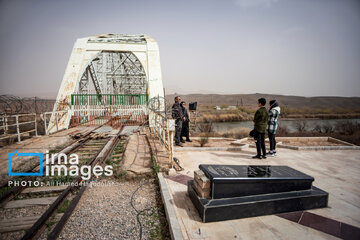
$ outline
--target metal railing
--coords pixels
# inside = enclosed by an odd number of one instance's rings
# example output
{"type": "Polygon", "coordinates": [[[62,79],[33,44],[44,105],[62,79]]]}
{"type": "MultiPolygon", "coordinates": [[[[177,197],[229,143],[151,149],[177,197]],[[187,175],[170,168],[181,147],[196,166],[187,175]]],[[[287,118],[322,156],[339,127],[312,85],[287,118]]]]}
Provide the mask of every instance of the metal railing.
{"type": "Polygon", "coordinates": [[[72,106],[71,122],[71,126],[84,125],[98,125],[107,124],[114,127],[137,124],[141,124],[147,121],[148,117],[148,111],[146,107],[142,105],[109,106],[104,108],[103,106],[86,106],[82,107],[78,106],[72,106]]]}
{"type": "Polygon", "coordinates": [[[163,114],[149,110],[149,115],[150,121],[149,123],[151,131],[155,134],[155,136],[159,138],[161,143],[166,149],[168,151],[169,165],[171,166],[173,165],[174,145],[175,122],[175,120],[166,118],[163,114]]]}
{"type": "MultiPolygon", "coordinates": [[[[48,127],[51,119],[51,115],[53,115],[54,126],[56,130],[55,132],[65,129],[60,127],[59,122],[62,117],[67,114],[71,114],[71,123],[74,125],[85,125],[108,124],[113,126],[122,125],[130,125],[138,123],[145,123],[148,119],[151,131],[156,136],[168,152],[169,165],[173,166],[174,144],[175,120],[169,119],[163,114],[152,110],[143,105],[130,105],[126,106],[111,106],[107,108],[100,106],[91,108],[87,107],[79,108],[75,109],[76,107],[65,111],[45,112],[40,116],[44,123],[45,134],[49,136],[49,131],[48,127]]],[[[4,115],[0,116],[0,140],[8,138],[17,137],[17,141],[20,142],[24,134],[29,134],[34,132],[35,136],[38,136],[37,125],[37,114],[4,115]],[[33,126],[27,126],[33,123],[33,126]]]]}
{"type": "Polygon", "coordinates": [[[148,94],[71,94],[71,105],[76,106],[76,105],[81,106],[85,106],[104,105],[108,106],[117,105],[147,105],[149,98],[148,94]]]}
{"type": "Polygon", "coordinates": [[[148,120],[148,110],[146,106],[140,105],[114,106],[105,107],[100,105],[94,105],[90,106],[73,106],[68,110],[52,112],[45,112],[43,115],[46,136],[50,133],[49,129],[49,124],[50,120],[54,122],[52,125],[54,129],[53,133],[65,129],[69,127],[80,126],[90,126],[101,125],[106,124],[114,127],[118,127],[127,125],[142,124],[148,120]],[[65,116],[65,115],[69,115],[71,118],[69,125],[66,127],[60,123],[61,118],[65,116]]]}
{"type": "Polygon", "coordinates": [[[56,131],[54,132],[57,132],[66,128],[59,128],[59,121],[60,117],[64,115],[64,114],[69,112],[71,110],[63,110],[65,111],[48,112],[44,112],[43,115],[44,124],[45,130],[45,134],[48,135],[49,135],[48,123],[50,122],[51,115],[54,114],[55,118],[55,123],[56,131]],[[62,114],[61,115],[61,116],[58,115],[62,114]]]}
{"type": "Polygon", "coordinates": [[[17,141],[21,143],[21,139],[22,135],[27,134],[34,132],[36,137],[38,135],[37,128],[37,117],[35,113],[33,114],[28,114],[8,115],[4,115],[0,116],[0,140],[6,139],[8,138],[17,137],[17,141]],[[29,120],[29,119],[33,119],[34,120],[29,120]]]}

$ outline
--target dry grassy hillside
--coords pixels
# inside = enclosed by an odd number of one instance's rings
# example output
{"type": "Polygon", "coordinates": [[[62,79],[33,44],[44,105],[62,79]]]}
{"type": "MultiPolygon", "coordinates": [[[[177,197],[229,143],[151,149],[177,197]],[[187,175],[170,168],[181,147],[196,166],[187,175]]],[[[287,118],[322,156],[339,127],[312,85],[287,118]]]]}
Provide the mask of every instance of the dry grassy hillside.
{"type": "MultiPolygon", "coordinates": [[[[235,94],[231,95],[209,94],[195,94],[181,95],[182,99],[188,103],[193,101],[197,101],[199,106],[198,112],[201,116],[200,121],[233,121],[248,120],[252,119],[254,113],[257,107],[257,99],[262,97],[266,98],[268,102],[273,99],[276,99],[280,104],[282,113],[282,117],[291,118],[321,118],[325,119],[342,118],[360,118],[360,97],[310,97],[292,96],[263,94],[257,93],[255,94],[235,94]],[[224,109],[228,106],[236,106],[236,109],[221,111],[214,110],[214,106],[219,106],[224,109]]],[[[174,94],[165,96],[167,100],[172,103],[175,96],[174,94]]]]}
{"type": "MultiPolygon", "coordinates": [[[[251,106],[256,105],[258,98],[263,97],[267,99],[268,101],[274,99],[278,100],[279,104],[286,107],[295,108],[328,108],[334,109],[338,108],[351,109],[360,109],[360,97],[311,97],[291,96],[281,95],[263,94],[257,93],[255,94],[235,94],[231,95],[209,94],[195,94],[181,95],[182,99],[187,102],[192,101],[197,101],[201,105],[236,105],[241,106],[241,102],[243,106],[251,106]]],[[[173,102],[174,94],[170,95],[167,95],[166,98],[168,101],[173,102]]]]}

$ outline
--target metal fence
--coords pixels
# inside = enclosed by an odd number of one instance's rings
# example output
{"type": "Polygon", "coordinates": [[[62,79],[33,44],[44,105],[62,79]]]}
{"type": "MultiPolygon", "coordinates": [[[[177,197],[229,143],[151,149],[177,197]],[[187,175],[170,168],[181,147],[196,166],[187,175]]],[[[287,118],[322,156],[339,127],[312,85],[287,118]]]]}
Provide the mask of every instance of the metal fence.
{"type": "Polygon", "coordinates": [[[168,152],[169,161],[169,165],[172,166],[173,165],[174,145],[175,120],[167,118],[167,117],[160,113],[156,112],[150,110],[149,115],[151,123],[150,124],[150,128],[153,134],[157,137],[158,137],[161,143],[166,149],[168,152]]]}
{"type": "MultiPolygon", "coordinates": [[[[71,126],[82,125],[98,125],[107,124],[116,127],[127,125],[141,125],[147,123],[150,115],[151,127],[151,132],[157,137],[168,152],[169,166],[173,165],[175,120],[169,119],[163,114],[150,110],[146,106],[140,105],[131,105],[127,106],[113,106],[105,108],[102,105],[94,108],[84,107],[81,109],[74,109],[66,111],[50,112],[45,112],[40,116],[44,123],[45,130],[45,134],[48,135],[48,126],[51,115],[54,115],[56,131],[64,130],[59,127],[59,118],[65,114],[72,114],[71,126]]],[[[12,138],[20,142],[24,136],[32,134],[36,136],[38,135],[37,126],[37,114],[32,114],[6,115],[0,116],[0,140],[12,139],[12,138]]]]}
{"type": "Polygon", "coordinates": [[[72,94],[71,97],[71,105],[74,106],[121,106],[138,105],[142,105],[146,106],[147,105],[149,100],[148,98],[148,94],[72,94]]]}
{"type": "Polygon", "coordinates": [[[0,140],[15,138],[16,138],[19,143],[25,135],[29,136],[31,132],[32,133],[36,136],[38,135],[37,128],[37,116],[34,112],[34,114],[28,114],[8,115],[4,115],[0,116],[0,140]]]}
{"type": "Polygon", "coordinates": [[[117,127],[129,125],[140,125],[144,123],[148,120],[148,111],[146,107],[139,105],[133,105],[131,106],[120,106],[100,107],[92,106],[93,108],[88,107],[82,108],[73,109],[72,112],[71,123],[70,127],[81,125],[89,126],[96,125],[101,125],[105,124],[110,126],[117,127]]]}
{"type": "Polygon", "coordinates": [[[71,119],[70,126],[85,125],[89,126],[106,124],[114,127],[118,127],[126,125],[139,125],[145,123],[148,119],[148,114],[147,105],[149,100],[148,98],[148,94],[71,94],[71,119]]]}
{"type": "Polygon", "coordinates": [[[49,112],[44,112],[43,114],[43,118],[45,130],[45,134],[48,135],[49,135],[48,123],[50,122],[52,114],[54,116],[55,122],[56,131],[55,132],[62,130],[67,128],[63,128],[59,127],[59,120],[64,114],[69,112],[70,110],[67,111],[63,111],[49,112]]]}

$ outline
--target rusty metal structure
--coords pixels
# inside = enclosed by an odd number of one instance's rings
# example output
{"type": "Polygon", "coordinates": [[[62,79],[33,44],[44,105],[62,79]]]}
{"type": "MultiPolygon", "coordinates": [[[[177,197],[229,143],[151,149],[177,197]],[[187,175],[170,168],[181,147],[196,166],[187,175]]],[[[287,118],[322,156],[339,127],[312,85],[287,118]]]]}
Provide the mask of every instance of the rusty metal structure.
{"type": "Polygon", "coordinates": [[[152,112],[161,113],[165,111],[165,105],[158,46],[154,39],[146,35],[106,34],[84,38],[80,38],[76,41],[66,69],[48,127],[47,132],[50,133],[79,124],[109,124],[116,127],[127,123],[134,124],[142,122],[148,119],[150,126],[155,124],[155,116],[152,112]],[[149,111],[149,102],[157,102],[155,110],[149,111]]]}

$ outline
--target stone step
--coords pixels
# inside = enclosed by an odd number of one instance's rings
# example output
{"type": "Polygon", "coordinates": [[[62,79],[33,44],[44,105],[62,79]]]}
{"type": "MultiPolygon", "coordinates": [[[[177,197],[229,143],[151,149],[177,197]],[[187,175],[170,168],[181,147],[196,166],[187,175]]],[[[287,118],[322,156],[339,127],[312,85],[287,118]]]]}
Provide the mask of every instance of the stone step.
{"type": "Polygon", "coordinates": [[[294,191],[279,193],[256,195],[230,198],[216,199],[206,199],[199,197],[194,188],[194,181],[192,180],[188,182],[188,194],[194,205],[197,209],[203,222],[211,222],[260,216],[304,210],[327,207],[328,203],[328,195],[329,194],[313,186],[310,190],[294,191]]]}

